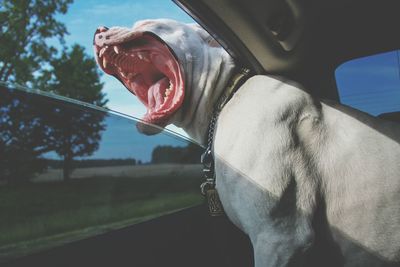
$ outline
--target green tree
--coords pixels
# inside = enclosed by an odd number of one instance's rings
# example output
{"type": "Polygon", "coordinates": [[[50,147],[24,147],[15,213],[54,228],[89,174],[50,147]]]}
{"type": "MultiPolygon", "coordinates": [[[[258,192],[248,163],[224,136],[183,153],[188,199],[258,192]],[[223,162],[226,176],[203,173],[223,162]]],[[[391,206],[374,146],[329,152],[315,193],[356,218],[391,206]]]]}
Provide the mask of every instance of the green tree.
{"type": "Polygon", "coordinates": [[[14,184],[28,181],[36,173],[43,171],[46,167],[46,161],[41,157],[43,154],[52,150],[50,143],[52,129],[45,123],[46,117],[49,113],[37,107],[38,97],[34,95],[27,97],[20,91],[15,89],[11,90],[0,84],[1,95],[0,100],[0,181],[14,184]]]}
{"type": "Polygon", "coordinates": [[[100,82],[100,73],[94,59],[86,54],[84,49],[85,48],[75,43],[70,50],[64,50],[59,58],[57,58],[50,60],[50,69],[44,70],[40,77],[38,77],[35,87],[40,89],[85,102],[96,105],[100,107],[105,107],[107,101],[103,92],[102,94],[103,83],[100,82]]]}
{"type": "MultiPolygon", "coordinates": [[[[43,90],[49,91],[64,96],[96,105],[104,108],[107,102],[105,95],[102,91],[103,85],[100,81],[100,75],[94,59],[85,54],[83,46],[75,45],[69,50],[64,50],[59,58],[50,61],[50,69],[44,71],[38,79],[37,85],[43,90]]],[[[52,126],[52,145],[57,154],[63,158],[64,162],[63,171],[65,180],[69,179],[73,164],[73,159],[76,157],[88,156],[97,150],[101,139],[101,132],[105,129],[104,118],[104,113],[96,112],[89,112],[83,113],[78,110],[66,109],[60,107],[52,111],[51,121],[47,123],[52,126]]]]}
{"type": "Polygon", "coordinates": [[[54,47],[47,44],[46,41],[53,37],[64,45],[64,36],[67,32],[65,25],[55,19],[56,14],[65,14],[72,0],[0,0],[0,42],[1,46],[0,53],[0,81],[9,81],[27,84],[34,79],[34,73],[42,70],[46,63],[53,58],[57,51],[54,47]]]}

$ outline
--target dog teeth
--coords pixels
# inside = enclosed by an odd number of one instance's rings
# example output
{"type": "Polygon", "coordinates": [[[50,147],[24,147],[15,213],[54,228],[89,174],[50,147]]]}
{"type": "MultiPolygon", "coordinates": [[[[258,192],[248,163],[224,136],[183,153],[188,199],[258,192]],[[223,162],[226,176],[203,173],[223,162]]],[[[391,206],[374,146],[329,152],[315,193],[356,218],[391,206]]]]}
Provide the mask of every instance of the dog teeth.
{"type": "Polygon", "coordinates": [[[105,57],[104,56],[102,63],[103,63],[103,67],[106,68],[107,66],[107,61],[105,57]]]}
{"type": "Polygon", "coordinates": [[[169,84],[169,85],[164,94],[165,94],[165,98],[171,94],[172,92],[172,85],[170,81],[169,84]]]}
{"type": "Polygon", "coordinates": [[[109,47],[106,46],[102,48],[99,53],[99,57],[102,57],[104,53],[107,49],[109,47]]]}
{"type": "Polygon", "coordinates": [[[148,58],[146,53],[139,52],[137,55],[138,55],[139,59],[147,62],[150,62],[150,59],[148,58]]]}
{"type": "Polygon", "coordinates": [[[128,75],[127,77],[127,74],[121,71],[120,70],[120,74],[123,78],[127,79],[128,75]]]}
{"type": "Polygon", "coordinates": [[[113,46],[113,50],[114,50],[116,54],[119,54],[119,48],[117,46],[113,46]]]}

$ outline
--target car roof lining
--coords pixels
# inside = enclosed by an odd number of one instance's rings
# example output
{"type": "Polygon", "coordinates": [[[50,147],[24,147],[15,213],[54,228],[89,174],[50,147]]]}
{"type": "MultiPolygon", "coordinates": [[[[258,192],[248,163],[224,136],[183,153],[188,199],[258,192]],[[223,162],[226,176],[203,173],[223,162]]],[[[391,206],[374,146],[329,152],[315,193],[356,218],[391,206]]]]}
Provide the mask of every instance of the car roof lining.
{"type": "Polygon", "coordinates": [[[337,93],[333,73],[337,66],[348,60],[400,48],[400,34],[398,34],[398,25],[400,25],[400,1],[396,0],[245,0],[174,0],[199,22],[208,31],[242,64],[250,68],[256,74],[271,74],[287,77],[307,86],[311,92],[319,96],[337,100],[337,93]]]}

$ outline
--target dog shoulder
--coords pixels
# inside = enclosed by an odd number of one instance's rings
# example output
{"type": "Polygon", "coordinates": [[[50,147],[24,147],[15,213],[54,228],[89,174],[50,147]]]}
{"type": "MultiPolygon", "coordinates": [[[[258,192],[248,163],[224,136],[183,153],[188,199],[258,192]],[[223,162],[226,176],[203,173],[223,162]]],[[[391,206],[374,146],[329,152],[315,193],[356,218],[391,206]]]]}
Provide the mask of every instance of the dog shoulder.
{"type": "Polygon", "coordinates": [[[253,115],[257,113],[266,123],[268,121],[274,124],[287,123],[294,124],[301,123],[309,119],[313,121],[318,121],[321,116],[321,103],[306,92],[303,87],[297,84],[269,76],[263,75],[258,75],[252,77],[245,82],[239,90],[233,101],[232,105],[237,105],[238,109],[245,110],[243,106],[251,106],[253,115]]]}

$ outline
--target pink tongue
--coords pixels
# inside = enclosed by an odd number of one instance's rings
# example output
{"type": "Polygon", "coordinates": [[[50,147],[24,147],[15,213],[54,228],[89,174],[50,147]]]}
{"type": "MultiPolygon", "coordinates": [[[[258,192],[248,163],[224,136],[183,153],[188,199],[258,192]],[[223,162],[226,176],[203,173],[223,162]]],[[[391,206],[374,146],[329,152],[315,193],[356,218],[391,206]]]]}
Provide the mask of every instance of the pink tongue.
{"type": "Polygon", "coordinates": [[[163,103],[164,101],[164,93],[168,85],[168,81],[169,81],[167,77],[166,77],[162,79],[161,79],[151,86],[148,91],[148,108],[150,113],[155,111],[159,109],[163,103]]]}

